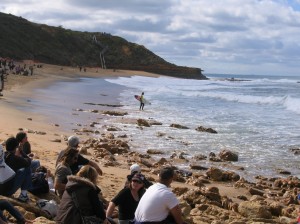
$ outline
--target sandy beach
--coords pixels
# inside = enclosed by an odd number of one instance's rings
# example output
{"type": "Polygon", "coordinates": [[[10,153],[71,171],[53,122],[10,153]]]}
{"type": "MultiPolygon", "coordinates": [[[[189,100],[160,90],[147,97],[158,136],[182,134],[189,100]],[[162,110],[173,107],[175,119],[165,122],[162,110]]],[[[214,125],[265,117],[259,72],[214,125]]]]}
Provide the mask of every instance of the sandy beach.
{"type": "MultiPolygon", "coordinates": [[[[258,179],[258,183],[248,183],[242,180],[222,181],[215,181],[212,177],[208,182],[206,171],[194,171],[192,177],[186,179],[178,178],[179,181],[174,181],[172,185],[172,190],[186,192],[194,189],[194,195],[190,191],[190,196],[200,201],[191,203],[193,206],[187,205],[181,196],[182,207],[185,214],[185,218],[188,223],[266,223],[284,223],[289,223],[297,217],[297,202],[294,198],[297,191],[299,180],[295,180],[295,184],[287,183],[283,191],[283,184],[275,188],[272,184],[276,180],[267,180],[263,178],[258,179]],[[271,219],[268,215],[248,216],[238,208],[240,204],[250,200],[254,195],[258,195],[263,198],[259,200],[251,200],[254,202],[261,201],[251,207],[255,214],[256,210],[253,207],[260,205],[265,209],[269,211],[270,203],[260,203],[268,198],[268,200],[272,200],[280,205],[274,205],[274,209],[280,209],[280,215],[275,216],[272,212],[271,219]],[[200,198],[205,196],[213,200],[213,198],[219,196],[218,202],[209,202],[203,198],[201,207],[200,198]],[[285,198],[289,198],[293,197],[294,202],[284,203],[285,198]],[[196,194],[197,191],[207,192],[200,196],[196,194]],[[257,190],[254,194],[250,189],[250,188],[257,190]],[[285,192],[289,192],[289,195],[283,196],[285,192]],[[218,210],[221,204],[222,209],[218,210]],[[275,198],[274,194],[279,197],[275,198]],[[228,198],[227,202],[224,198],[228,198]]],[[[42,68],[35,68],[33,76],[24,76],[11,74],[7,76],[3,93],[4,96],[0,98],[0,106],[1,110],[0,123],[0,142],[2,143],[8,138],[16,135],[19,130],[26,130],[33,151],[41,162],[41,164],[49,169],[54,173],[56,157],[58,152],[66,147],[66,143],[65,139],[69,136],[75,134],[74,130],[66,128],[61,124],[51,120],[43,114],[26,111],[20,109],[26,102],[25,98],[31,99],[34,89],[41,89],[61,80],[71,81],[81,77],[103,78],[112,77],[140,75],[152,77],[158,77],[158,75],[144,72],[137,71],[105,70],[93,68],[87,68],[87,72],[79,72],[79,68],[43,64],[42,68]],[[19,100],[21,95],[24,100],[19,100]]],[[[114,156],[118,165],[110,161],[105,157],[97,157],[93,151],[87,147],[87,157],[97,162],[103,171],[103,176],[99,177],[98,183],[102,191],[104,198],[109,201],[119,190],[123,188],[126,177],[129,173],[129,168],[132,163],[137,162],[141,165],[146,176],[154,182],[156,179],[156,171],[160,166],[149,167],[141,163],[141,156],[135,152],[131,152],[114,156]]],[[[83,142],[92,138],[92,134],[81,131],[80,138],[83,142]]],[[[110,133],[103,129],[102,137],[107,137],[110,133]]],[[[87,128],[90,124],[89,120],[81,125],[87,128]]],[[[96,122],[103,123],[106,118],[102,117],[96,122]]],[[[118,111],[118,108],[108,108],[105,110],[118,111]]],[[[31,64],[30,60],[23,63],[31,64]]],[[[43,223],[41,220],[34,223],[43,223]]],[[[245,206],[246,210],[251,208],[245,206]]],[[[50,223],[52,221],[43,221],[50,223]]],[[[48,101],[45,97],[44,101],[48,101]]],[[[110,100],[114,103],[113,99],[110,100]]]]}

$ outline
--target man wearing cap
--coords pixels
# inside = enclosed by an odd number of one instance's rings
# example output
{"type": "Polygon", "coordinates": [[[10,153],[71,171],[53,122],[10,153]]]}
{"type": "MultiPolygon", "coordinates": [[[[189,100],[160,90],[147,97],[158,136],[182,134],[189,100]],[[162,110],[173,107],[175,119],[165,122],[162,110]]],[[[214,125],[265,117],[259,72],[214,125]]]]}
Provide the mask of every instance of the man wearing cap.
{"type": "MultiPolygon", "coordinates": [[[[70,166],[71,169],[73,174],[76,174],[79,170],[81,166],[88,165],[94,167],[99,175],[102,175],[102,171],[96,162],[89,160],[84,157],[80,154],[78,154],[78,158],[76,163],[75,163],[70,166]]],[[[68,139],[68,147],[76,148],[77,149],[79,145],[80,141],[78,137],[76,136],[70,136],[68,139]]],[[[66,149],[60,152],[56,161],[56,167],[64,154],[66,149]]]]}
{"type": "Polygon", "coordinates": [[[169,188],[172,182],[174,175],[174,170],[170,167],[166,167],[160,170],[159,177],[159,182],[154,184],[150,187],[147,190],[141,199],[135,212],[135,224],[142,224],[154,222],[158,223],[168,219],[168,221],[170,216],[173,220],[168,223],[184,224],[183,220],[181,210],[179,206],[179,202],[175,195],[169,188]]]}
{"type": "Polygon", "coordinates": [[[21,188],[21,192],[18,198],[18,200],[22,201],[23,202],[27,202],[29,199],[27,194],[27,190],[31,187],[32,183],[31,176],[31,171],[30,167],[31,163],[31,159],[23,152],[18,149],[17,150],[18,144],[18,142],[16,138],[12,137],[8,139],[7,138],[6,143],[5,162],[16,174],[13,179],[11,188],[7,189],[7,191],[1,193],[6,196],[9,196],[13,194],[20,188],[21,188]]]}

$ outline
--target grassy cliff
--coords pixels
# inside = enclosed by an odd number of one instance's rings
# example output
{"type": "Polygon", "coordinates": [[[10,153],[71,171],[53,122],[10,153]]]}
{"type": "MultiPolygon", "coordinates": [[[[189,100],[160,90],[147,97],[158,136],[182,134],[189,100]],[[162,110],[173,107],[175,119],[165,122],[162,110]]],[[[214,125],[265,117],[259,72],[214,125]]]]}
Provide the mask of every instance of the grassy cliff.
{"type": "Polygon", "coordinates": [[[106,68],[115,69],[141,70],[175,77],[199,79],[207,79],[202,73],[200,68],[192,68],[181,66],[177,66],[166,61],[147,49],[143,46],[129,42],[120,37],[100,32],[95,33],[74,31],[60,27],[55,27],[42,24],[33,23],[22,18],[9,14],[0,13],[0,28],[1,32],[0,39],[0,57],[9,57],[18,60],[31,59],[39,62],[52,64],[74,66],[86,66],[101,67],[100,52],[106,49],[104,56],[106,68]]]}

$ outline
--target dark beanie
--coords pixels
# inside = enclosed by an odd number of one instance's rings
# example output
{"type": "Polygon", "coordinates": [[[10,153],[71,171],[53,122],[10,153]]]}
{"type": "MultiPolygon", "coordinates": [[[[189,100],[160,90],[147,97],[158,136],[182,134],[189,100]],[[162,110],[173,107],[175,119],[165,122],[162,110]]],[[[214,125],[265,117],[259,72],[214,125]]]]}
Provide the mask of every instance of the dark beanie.
{"type": "Polygon", "coordinates": [[[9,137],[6,141],[6,150],[8,151],[12,151],[16,149],[19,143],[18,142],[16,138],[12,137],[10,139],[9,137]]]}
{"type": "Polygon", "coordinates": [[[19,143],[26,137],[26,133],[24,132],[19,132],[18,134],[17,132],[16,139],[19,143]]]}

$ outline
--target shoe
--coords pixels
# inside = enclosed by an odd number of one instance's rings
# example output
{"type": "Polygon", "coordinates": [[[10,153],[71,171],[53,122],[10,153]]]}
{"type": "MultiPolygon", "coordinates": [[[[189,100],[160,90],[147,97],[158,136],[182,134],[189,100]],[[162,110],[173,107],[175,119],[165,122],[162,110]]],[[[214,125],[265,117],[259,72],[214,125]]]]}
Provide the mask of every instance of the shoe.
{"type": "Polygon", "coordinates": [[[27,195],[23,195],[21,192],[18,198],[18,200],[22,202],[26,202],[29,201],[29,197],[27,195]]]}

